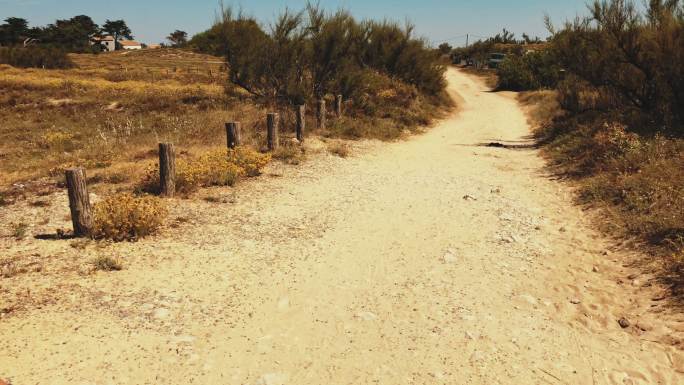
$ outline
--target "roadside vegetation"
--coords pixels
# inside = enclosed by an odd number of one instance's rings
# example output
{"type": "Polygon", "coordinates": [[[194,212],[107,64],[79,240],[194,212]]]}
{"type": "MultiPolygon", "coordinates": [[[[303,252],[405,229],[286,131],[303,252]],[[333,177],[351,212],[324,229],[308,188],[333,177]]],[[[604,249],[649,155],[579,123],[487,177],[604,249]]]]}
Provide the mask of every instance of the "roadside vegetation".
{"type": "MultiPolygon", "coordinates": [[[[30,30],[22,19],[10,18],[0,28],[0,38],[12,43],[0,52],[0,120],[0,205],[7,205],[64,188],[64,170],[74,167],[86,167],[89,189],[106,198],[96,206],[94,238],[133,240],[156,232],[163,212],[142,196],[158,194],[157,142],[172,142],[177,147],[177,191],[187,197],[201,187],[232,186],[241,179],[258,176],[269,161],[276,159],[289,164],[300,164],[306,157],[306,147],[294,140],[295,120],[294,105],[307,104],[306,134],[335,139],[375,138],[389,141],[418,130],[451,106],[445,92],[444,65],[423,40],[413,37],[412,27],[389,22],[357,21],[344,11],[328,14],[311,4],[300,13],[283,12],[268,30],[254,19],[226,8],[216,26],[190,40],[180,29],[168,36],[175,48],[93,54],[89,48],[89,37],[105,32],[117,38],[132,36],[125,23],[108,21],[102,28],[83,15],[42,28],[30,30]],[[282,146],[273,154],[265,154],[265,117],[267,112],[279,112],[282,146]],[[225,122],[242,122],[241,148],[225,150],[225,122]],[[327,125],[318,129],[314,110],[320,99],[327,101],[327,125]],[[336,116],[333,110],[336,95],[344,96],[343,116],[336,116]],[[40,33],[43,39],[31,40],[40,33]]],[[[330,148],[338,156],[348,156],[347,146],[341,144],[330,148]]]]}
{"type": "Polygon", "coordinates": [[[352,138],[370,137],[382,139],[395,139],[404,132],[429,123],[438,110],[449,105],[450,101],[445,92],[444,66],[440,60],[440,53],[430,48],[424,40],[414,37],[412,24],[403,25],[388,21],[378,22],[370,20],[358,21],[346,11],[327,13],[316,5],[308,4],[304,10],[297,12],[285,10],[268,29],[257,20],[231,8],[222,9],[220,20],[210,29],[194,37],[188,44],[200,52],[225,57],[228,69],[228,80],[232,86],[232,93],[251,96],[256,102],[268,105],[289,106],[304,104],[314,107],[319,99],[327,100],[330,107],[336,95],[342,95],[345,101],[345,116],[353,120],[330,125],[325,135],[352,138]]]}
{"type": "Polygon", "coordinates": [[[579,202],[600,207],[605,211],[603,225],[608,232],[637,240],[651,249],[659,262],[664,262],[668,277],[681,282],[684,275],[684,4],[679,1],[651,1],[644,12],[629,0],[611,0],[591,4],[588,17],[576,19],[557,28],[548,23],[552,35],[544,50],[520,55],[509,55],[497,68],[499,90],[529,91],[521,95],[522,103],[535,105],[534,115],[539,124],[536,136],[556,171],[579,182],[579,202]]]}

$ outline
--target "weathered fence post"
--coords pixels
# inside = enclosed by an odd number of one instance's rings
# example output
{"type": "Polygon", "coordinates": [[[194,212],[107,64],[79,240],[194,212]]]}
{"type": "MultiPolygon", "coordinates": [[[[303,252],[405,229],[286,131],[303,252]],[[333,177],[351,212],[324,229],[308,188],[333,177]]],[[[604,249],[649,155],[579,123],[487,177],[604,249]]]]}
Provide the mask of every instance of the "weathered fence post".
{"type": "Polygon", "coordinates": [[[241,145],[241,126],[240,122],[230,122],[225,124],[227,136],[227,148],[233,149],[237,146],[241,145]]]}
{"type": "Polygon", "coordinates": [[[343,111],[343,97],[342,95],[338,95],[336,96],[335,105],[335,109],[336,115],[338,118],[342,117],[343,111]]]}
{"type": "Polygon", "coordinates": [[[173,144],[169,143],[159,143],[159,164],[160,186],[160,194],[164,196],[170,197],[175,194],[176,180],[175,157],[175,152],[173,144]]]}
{"type": "Polygon", "coordinates": [[[279,114],[275,113],[269,113],[267,116],[267,140],[268,148],[271,152],[277,149],[279,145],[279,135],[278,130],[279,118],[279,114]]]}
{"type": "Polygon", "coordinates": [[[306,105],[298,105],[296,112],[296,137],[299,142],[303,142],[304,136],[305,125],[306,125],[305,119],[306,105]]]}
{"type": "Polygon", "coordinates": [[[326,123],[326,103],[324,99],[320,99],[318,102],[317,107],[317,116],[318,128],[321,129],[325,129],[326,123]]]}
{"type": "Polygon", "coordinates": [[[74,235],[78,237],[91,235],[92,223],[91,206],[87,189],[85,170],[81,168],[66,169],[66,181],[74,235]]]}

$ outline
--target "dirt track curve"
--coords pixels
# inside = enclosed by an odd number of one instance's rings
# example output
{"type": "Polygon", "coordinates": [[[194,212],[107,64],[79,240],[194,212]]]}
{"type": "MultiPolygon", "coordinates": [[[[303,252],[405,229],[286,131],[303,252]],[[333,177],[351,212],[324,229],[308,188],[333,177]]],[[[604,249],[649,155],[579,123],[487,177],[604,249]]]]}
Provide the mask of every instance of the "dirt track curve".
{"type": "MultiPolygon", "coordinates": [[[[459,101],[461,110],[424,134],[398,143],[361,145],[348,160],[324,155],[298,168],[282,167],[282,176],[251,182],[235,190],[214,188],[211,193],[235,195],[229,204],[179,200],[173,213],[198,219],[153,239],[113,246],[126,262],[125,271],[64,278],[78,291],[52,304],[0,321],[0,377],[11,378],[15,384],[264,384],[684,384],[682,354],[659,339],[669,331],[648,311],[650,298],[636,299],[632,285],[615,282],[623,270],[619,257],[603,255],[610,243],[591,229],[587,215],[572,204],[572,191],[544,174],[543,161],[533,148],[491,148],[479,144],[495,141],[524,145],[531,130],[513,95],[488,92],[481,81],[452,69],[448,74],[450,91],[459,101]],[[624,330],[616,320],[626,316],[632,325],[624,330]]],[[[70,247],[54,240],[47,246],[57,253],[70,247]]]]}

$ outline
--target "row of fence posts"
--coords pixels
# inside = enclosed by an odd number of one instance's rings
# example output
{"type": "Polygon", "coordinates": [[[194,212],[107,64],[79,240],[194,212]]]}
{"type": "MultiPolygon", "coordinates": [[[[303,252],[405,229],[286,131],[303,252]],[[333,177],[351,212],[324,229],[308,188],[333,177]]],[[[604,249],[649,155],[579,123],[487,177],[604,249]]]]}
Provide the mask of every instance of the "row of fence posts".
{"type": "MultiPolygon", "coordinates": [[[[89,236],[91,233],[93,221],[89,196],[87,186],[85,168],[72,168],[65,171],[66,182],[74,236],[79,237],[89,236]]],[[[159,178],[160,196],[171,197],[175,195],[176,182],[175,149],[173,143],[159,143],[159,178]]],[[[269,151],[275,151],[279,146],[279,113],[267,113],[267,146],[269,151]]],[[[233,149],[242,144],[241,131],[241,122],[229,122],[225,124],[228,149],[233,149]]],[[[298,105],[295,110],[296,117],[295,130],[296,139],[301,143],[304,139],[304,133],[306,129],[306,105],[298,105]]],[[[327,124],[326,113],[326,102],[323,98],[317,102],[316,115],[318,129],[325,129],[327,124]]],[[[343,97],[339,94],[335,99],[335,113],[338,118],[343,116],[343,97]]]]}

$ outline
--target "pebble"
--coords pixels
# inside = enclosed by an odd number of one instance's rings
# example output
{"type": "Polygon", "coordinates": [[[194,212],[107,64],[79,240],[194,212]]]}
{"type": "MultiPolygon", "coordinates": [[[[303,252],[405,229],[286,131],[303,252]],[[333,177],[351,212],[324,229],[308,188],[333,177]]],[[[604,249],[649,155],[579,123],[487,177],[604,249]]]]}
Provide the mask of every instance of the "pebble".
{"type": "Polygon", "coordinates": [[[450,250],[449,250],[444,254],[443,258],[444,262],[449,263],[453,263],[457,262],[458,259],[454,253],[450,250]]]}
{"type": "Polygon", "coordinates": [[[476,362],[485,360],[486,356],[483,352],[477,350],[471,355],[470,360],[476,362]]]}
{"type": "Polygon", "coordinates": [[[374,313],[370,312],[361,312],[357,314],[357,317],[360,318],[365,321],[373,321],[377,319],[377,317],[374,313]]]}
{"type": "Polygon", "coordinates": [[[280,373],[268,373],[263,375],[256,381],[256,385],[284,385],[286,382],[286,376],[280,373]]]}
{"type": "Polygon", "coordinates": [[[467,339],[474,340],[479,338],[479,334],[475,332],[470,331],[466,331],[465,334],[465,336],[467,339]]]}
{"type": "Polygon", "coordinates": [[[538,303],[538,302],[535,298],[530,295],[526,294],[524,294],[517,297],[519,298],[526,302],[527,302],[532,305],[537,305],[538,303]]]}
{"type": "Polygon", "coordinates": [[[596,266],[595,265],[592,269],[592,270],[594,273],[598,273],[599,271],[598,267],[596,266]]]}
{"type": "Polygon", "coordinates": [[[289,298],[283,298],[279,300],[278,305],[278,309],[281,310],[286,310],[288,309],[290,305],[289,298]]]}
{"type": "Polygon", "coordinates": [[[624,329],[624,328],[628,328],[630,326],[630,322],[624,317],[623,317],[618,320],[618,324],[624,329]]]}
{"type": "Polygon", "coordinates": [[[168,309],[162,308],[158,308],[160,309],[156,309],[153,314],[154,318],[159,319],[164,319],[169,317],[170,313],[168,309]]]}
{"type": "Polygon", "coordinates": [[[196,339],[196,337],[189,335],[182,335],[178,336],[173,336],[171,339],[172,342],[176,344],[189,344],[193,343],[196,339]]]}
{"type": "Polygon", "coordinates": [[[577,305],[581,303],[581,301],[579,299],[575,298],[574,298],[570,300],[570,303],[577,305]]]}

